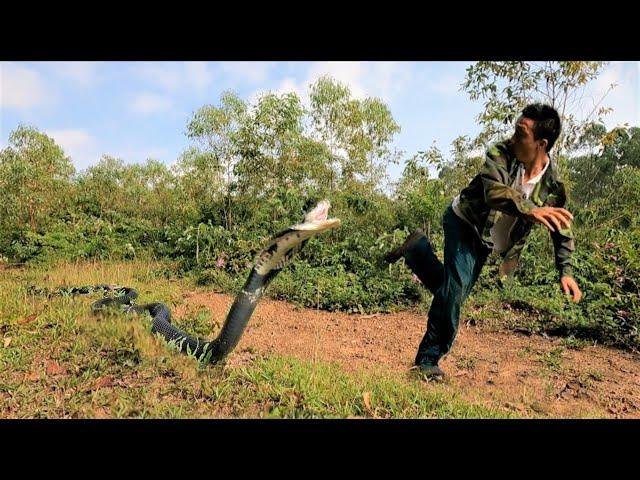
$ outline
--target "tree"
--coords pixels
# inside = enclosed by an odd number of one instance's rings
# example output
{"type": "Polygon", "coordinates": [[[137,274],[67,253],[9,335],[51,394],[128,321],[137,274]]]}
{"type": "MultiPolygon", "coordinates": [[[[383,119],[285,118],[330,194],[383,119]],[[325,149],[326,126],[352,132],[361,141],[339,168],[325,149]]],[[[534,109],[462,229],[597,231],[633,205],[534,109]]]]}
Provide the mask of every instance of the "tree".
{"type": "Polygon", "coordinates": [[[437,171],[446,168],[446,162],[442,153],[435,144],[426,151],[421,151],[407,160],[402,175],[395,188],[397,202],[396,202],[400,224],[412,227],[419,226],[432,238],[432,231],[439,223],[445,203],[447,184],[440,178],[432,178],[431,171],[435,169],[437,171]]]}
{"type": "MultiPolygon", "coordinates": [[[[183,214],[189,217],[196,216],[200,222],[205,217],[211,216],[217,209],[218,201],[225,207],[227,188],[224,169],[213,152],[204,151],[194,145],[183,152],[178,161],[173,167],[173,171],[176,178],[176,194],[180,201],[183,214]]],[[[223,214],[224,219],[228,217],[223,214]]]]}
{"type": "Polygon", "coordinates": [[[592,104],[585,115],[578,115],[585,103],[585,90],[587,85],[598,76],[605,65],[604,62],[569,61],[565,62],[532,62],[516,61],[502,62],[482,61],[468,67],[465,80],[462,86],[472,100],[484,100],[484,109],[477,119],[484,128],[476,140],[476,145],[483,145],[509,133],[512,129],[518,114],[527,104],[538,101],[550,104],[558,110],[563,123],[563,130],[554,148],[557,157],[567,157],[576,148],[587,127],[595,122],[601,122],[603,117],[612,110],[601,106],[602,102],[614,85],[597,102],[592,104]]]}
{"type": "Polygon", "coordinates": [[[629,128],[616,128],[611,131],[604,142],[604,150],[602,156],[612,163],[619,167],[626,165],[636,167],[640,167],[640,127],[631,127],[629,128]]]}
{"type": "Polygon", "coordinates": [[[376,186],[384,175],[392,157],[389,147],[394,135],[400,131],[400,127],[395,121],[386,105],[378,98],[369,98],[362,100],[352,99],[350,90],[347,86],[325,76],[312,85],[310,95],[312,124],[319,139],[327,145],[331,153],[330,169],[331,173],[330,186],[331,191],[340,183],[343,187],[361,178],[372,186],[376,186]]]}
{"type": "Polygon", "coordinates": [[[9,146],[0,152],[0,212],[1,224],[3,232],[28,229],[34,233],[44,227],[51,215],[60,212],[68,198],[67,194],[74,171],[73,165],[60,146],[51,138],[33,127],[21,125],[9,135],[9,146]]]}
{"type": "Polygon", "coordinates": [[[209,174],[211,183],[216,181],[219,170],[222,170],[226,182],[224,196],[224,214],[226,227],[231,229],[232,223],[233,192],[235,188],[235,168],[241,157],[235,144],[236,138],[240,129],[247,117],[247,104],[235,94],[230,92],[224,92],[221,97],[220,106],[206,105],[196,111],[187,126],[187,136],[199,143],[202,154],[198,160],[200,167],[208,167],[200,169],[200,174],[209,174]]]}
{"type": "Polygon", "coordinates": [[[447,162],[441,162],[441,166],[438,177],[444,182],[445,190],[445,196],[450,199],[459,193],[461,189],[467,186],[472,179],[479,171],[484,161],[484,157],[474,149],[474,142],[467,135],[458,137],[452,142],[451,157],[447,162]]]}
{"type": "Polygon", "coordinates": [[[137,212],[143,217],[148,219],[158,227],[162,227],[174,218],[178,218],[177,212],[181,210],[181,203],[176,201],[175,195],[176,189],[175,177],[167,167],[160,161],[148,158],[145,163],[129,165],[125,170],[126,197],[130,199],[132,205],[137,198],[137,212]]]}
{"type": "Polygon", "coordinates": [[[121,210],[126,201],[122,196],[125,177],[124,172],[126,167],[123,160],[107,155],[103,155],[97,164],[90,166],[79,175],[76,180],[77,195],[79,207],[87,213],[102,219],[111,220],[112,212],[121,210]]]}
{"type": "Polygon", "coordinates": [[[585,210],[596,207],[589,215],[602,221],[618,217],[622,211],[634,215],[638,195],[632,194],[640,169],[640,127],[615,128],[607,132],[603,124],[593,124],[582,139],[585,152],[572,160],[569,171],[575,202],[585,210]]]}
{"type": "Polygon", "coordinates": [[[303,119],[304,111],[297,95],[292,93],[281,95],[270,93],[260,97],[250,115],[250,119],[244,123],[238,136],[237,150],[242,153],[236,169],[241,192],[250,194],[255,197],[271,196],[278,187],[286,189],[299,185],[306,173],[301,163],[300,147],[303,136],[303,119]]]}

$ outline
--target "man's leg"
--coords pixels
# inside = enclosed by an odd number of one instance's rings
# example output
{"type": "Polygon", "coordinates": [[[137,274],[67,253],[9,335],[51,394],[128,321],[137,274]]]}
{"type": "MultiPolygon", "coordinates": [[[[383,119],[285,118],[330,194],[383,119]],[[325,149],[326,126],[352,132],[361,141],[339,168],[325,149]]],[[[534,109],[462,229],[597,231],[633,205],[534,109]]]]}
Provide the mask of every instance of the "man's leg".
{"type": "Polygon", "coordinates": [[[450,206],[445,213],[443,220],[445,239],[443,275],[441,286],[435,293],[428,317],[427,331],[420,344],[415,361],[416,365],[427,368],[436,366],[438,362],[450,349],[456,336],[461,307],[464,301],[468,296],[488,256],[489,250],[483,246],[471,228],[453,212],[450,206]]]}
{"type": "Polygon", "coordinates": [[[417,229],[407,238],[403,244],[386,254],[384,260],[389,263],[394,263],[400,258],[404,258],[407,266],[420,280],[424,286],[434,294],[441,285],[444,274],[444,267],[433,251],[432,245],[424,233],[421,229],[417,229]]]}
{"type": "Polygon", "coordinates": [[[411,249],[408,249],[404,255],[405,263],[431,293],[435,295],[442,284],[444,277],[444,267],[433,251],[433,249],[427,237],[423,234],[411,249]]]}

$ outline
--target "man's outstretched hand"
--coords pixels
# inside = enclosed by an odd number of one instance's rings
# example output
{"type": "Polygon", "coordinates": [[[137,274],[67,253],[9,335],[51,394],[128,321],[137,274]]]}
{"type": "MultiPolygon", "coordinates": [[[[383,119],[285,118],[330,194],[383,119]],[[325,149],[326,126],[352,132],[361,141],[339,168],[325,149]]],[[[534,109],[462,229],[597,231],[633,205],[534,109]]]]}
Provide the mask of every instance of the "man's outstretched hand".
{"type": "Polygon", "coordinates": [[[567,276],[563,276],[561,279],[561,283],[564,293],[568,295],[572,295],[572,299],[574,303],[578,303],[582,297],[582,293],[576,282],[573,277],[567,276]]]}
{"type": "Polygon", "coordinates": [[[570,228],[573,215],[567,210],[563,208],[549,207],[537,207],[532,209],[528,216],[531,221],[545,225],[551,232],[565,228],[570,228]]]}

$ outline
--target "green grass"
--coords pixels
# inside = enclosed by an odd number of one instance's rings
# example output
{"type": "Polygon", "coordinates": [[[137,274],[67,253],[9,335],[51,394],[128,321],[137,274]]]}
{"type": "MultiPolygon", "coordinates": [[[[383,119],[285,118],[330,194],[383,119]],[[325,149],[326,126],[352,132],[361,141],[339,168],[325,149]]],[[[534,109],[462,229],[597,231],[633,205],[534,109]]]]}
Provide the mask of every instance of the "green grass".
{"type": "Polygon", "coordinates": [[[475,369],[477,361],[476,359],[472,357],[463,356],[458,359],[456,363],[456,367],[461,370],[471,370],[475,369]]]}
{"type": "Polygon", "coordinates": [[[384,418],[487,418],[512,416],[507,412],[469,403],[443,385],[422,383],[404,374],[393,374],[386,372],[348,373],[336,364],[306,361],[274,355],[255,355],[253,360],[236,367],[203,365],[193,358],[174,351],[161,339],[150,335],[150,317],[110,313],[91,315],[90,306],[101,294],[50,298],[29,294],[29,285],[51,288],[67,285],[86,285],[106,282],[134,287],[140,292],[139,303],[161,301],[174,310],[178,304],[187,304],[186,316],[178,325],[212,339],[221,325],[212,324],[211,315],[202,308],[189,307],[183,293],[197,288],[193,279],[171,276],[171,265],[149,262],[115,263],[114,262],[61,264],[49,268],[39,267],[3,270],[0,279],[0,417],[5,418],[337,418],[365,417],[384,418]]]}
{"type": "Polygon", "coordinates": [[[564,347],[560,346],[552,349],[548,352],[544,352],[540,357],[540,359],[543,365],[550,370],[555,372],[559,372],[562,367],[562,354],[564,351],[564,347]]]}

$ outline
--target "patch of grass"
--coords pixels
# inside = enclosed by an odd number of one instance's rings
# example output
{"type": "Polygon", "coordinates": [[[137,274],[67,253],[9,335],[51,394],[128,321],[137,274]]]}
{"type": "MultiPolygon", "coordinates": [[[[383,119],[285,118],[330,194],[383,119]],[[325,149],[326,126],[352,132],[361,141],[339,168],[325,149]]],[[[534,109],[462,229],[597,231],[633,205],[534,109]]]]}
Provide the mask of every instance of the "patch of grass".
{"type": "Polygon", "coordinates": [[[576,338],[572,336],[561,339],[561,343],[564,347],[575,350],[582,350],[587,346],[591,343],[583,339],[576,338]]]}
{"type": "MultiPolygon", "coordinates": [[[[149,315],[128,315],[116,312],[94,315],[89,307],[101,294],[49,298],[27,293],[29,284],[52,288],[64,285],[82,285],[112,283],[136,288],[140,295],[138,303],[161,301],[173,309],[185,300],[182,293],[195,287],[190,279],[167,276],[163,264],[90,262],[59,265],[46,269],[39,267],[6,271],[0,279],[0,325],[3,339],[12,338],[6,347],[0,341],[0,418],[337,418],[360,417],[393,418],[486,418],[511,416],[503,411],[469,403],[443,385],[428,384],[388,373],[346,373],[338,365],[273,356],[259,356],[249,364],[239,367],[203,365],[194,358],[174,351],[162,339],[151,335],[149,315]],[[155,275],[154,267],[164,273],[155,275]]],[[[213,337],[210,315],[204,308],[188,307],[180,326],[209,339],[213,337]]]]}
{"type": "Polygon", "coordinates": [[[597,381],[602,381],[603,379],[603,375],[601,372],[597,371],[588,371],[587,374],[592,378],[597,381]]]}
{"type": "Polygon", "coordinates": [[[603,380],[604,378],[603,374],[601,372],[594,370],[589,370],[581,374],[580,380],[585,381],[585,382],[593,380],[599,382],[603,380]]]}
{"type": "Polygon", "coordinates": [[[476,359],[472,357],[463,356],[456,360],[456,367],[461,370],[472,370],[476,367],[477,361],[476,359]]]}
{"type": "Polygon", "coordinates": [[[177,326],[195,336],[201,338],[211,337],[213,335],[212,331],[217,332],[222,326],[223,319],[213,320],[211,313],[206,307],[187,304],[185,315],[182,318],[173,320],[177,326]]]}
{"type": "Polygon", "coordinates": [[[236,372],[243,380],[247,379],[254,390],[256,399],[264,406],[264,416],[271,418],[338,418],[361,417],[390,418],[483,418],[508,417],[506,413],[467,403],[441,386],[380,374],[347,374],[333,364],[304,362],[295,359],[278,357],[265,357],[246,368],[236,372]]]}
{"type": "Polygon", "coordinates": [[[531,355],[532,351],[532,348],[529,346],[527,345],[516,353],[516,355],[520,358],[525,358],[531,355]]]}
{"type": "Polygon", "coordinates": [[[545,352],[541,355],[540,359],[545,366],[547,368],[553,371],[558,372],[562,369],[562,354],[565,348],[561,346],[561,347],[552,348],[549,352],[545,352]]]}

